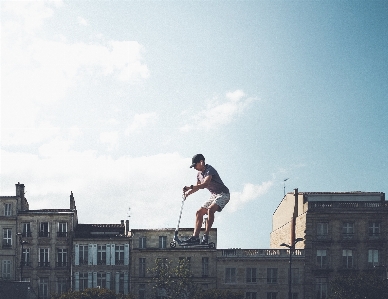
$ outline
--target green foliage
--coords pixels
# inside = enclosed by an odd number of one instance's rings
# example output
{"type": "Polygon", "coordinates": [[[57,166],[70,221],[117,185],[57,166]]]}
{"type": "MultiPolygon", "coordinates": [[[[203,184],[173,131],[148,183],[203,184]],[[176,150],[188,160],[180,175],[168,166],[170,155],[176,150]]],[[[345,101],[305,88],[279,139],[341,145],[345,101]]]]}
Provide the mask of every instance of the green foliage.
{"type": "Polygon", "coordinates": [[[153,276],[155,295],[156,298],[158,294],[158,290],[163,290],[163,297],[170,299],[179,299],[183,298],[198,299],[244,299],[244,294],[232,292],[228,290],[202,290],[195,284],[193,275],[190,269],[190,262],[186,259],[181,259],[176,267],[173,267],[172,262],[165,259],[157,259],[154,268],[147,270],[154,275],[153,276]]]}
{"type": "Polygon", "coordinates": [[[375,273],[363,273],[358,275],[342,276],[338,276],[335,280],[331,282],[331,288],[330,295],[327,299],[388,299],[388,280],[382,278],[382,276],[375,273]]]}
{"type": "Polygon", "coordinates": [[[72,291],[59,295],[52,296],[52,299],[133,299],[135,298],[131,295],[116,294],[115,292],[106,289],[90,288],[91,289],[86,289],[82,291],[72,291]]]}
{"type": "Polygon", "coordinates": [[[154,288],[156,295],[160,292],[163,292],[163,295],[167,298],[173,299],[184,298],[193,298],[198,289],[193,280],[193,275],[190,270],[190,264],[187,259],[182,259],[176,267],[173,267],[172,262],[165,259],[157,259],[155,262],[155,267],[147,271],[153,274],[153,282],[155,283],[154,288]]]}

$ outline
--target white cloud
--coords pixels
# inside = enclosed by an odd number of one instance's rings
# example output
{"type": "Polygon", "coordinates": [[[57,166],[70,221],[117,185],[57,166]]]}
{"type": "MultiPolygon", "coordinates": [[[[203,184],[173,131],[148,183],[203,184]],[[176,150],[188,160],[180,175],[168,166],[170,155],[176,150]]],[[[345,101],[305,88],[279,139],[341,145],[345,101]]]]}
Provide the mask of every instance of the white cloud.
{"type": "MultiPolygon", "coordinates": [[[[147,65],[143,63],[142,58],[143,46],[136,41],[108,41],[100,40],[89,43],[68,43],[66,38],[59,40],[55,37],[50,38],[44,30],[45,21],[55,15],[56,9],[61,6],[61,1],[7,1],[2,3],[1,24],[2,46],[1,64],[2,68],[1,85],[1,129],[3,145],[23,145],[41,142],[48,138],[53,136],[58,128],[54,125],[53,112],[59,103],[65,100],[71,91],[84,79],[86,75],[95,80],[102,80],[107,76],[112,77],[119,81],[134,83],[149,77],[149,71],[147,65]]],[[[57,34],[65,36],[68,32],[62,31],[57,34]]]]}
{"type": "Polygon", "coordinates": [[[270,180],[262,183],[259,185],[248,183],[244,185],[243,190],[242,192],[232,192],[231,195],[232,200],[228,203],[228,209],[229,207],[231,212],[232,212],[238,209],[242,208],[243,205],[260,197],[267,193],[273,185],[274,184],[274,180],[270,180]]]}
{"type": "Polygon", "coordinates": [[[137,132],[138,132],[144,128],[145,127],[154,124],[158,118],[158,114],[154,112],[149,113],[137,114],[136,114],[132,122],[128,127],[126,131],[126,134],[131,134],[137,132]]]}
{"type": "Polygon", "coordinates": [[[119,132],[115,131],[111,131],[113,132],[104,132],[100,133],[100,139],[99,139],[101,143],[109,145],[108,146],[108,150],[110,151],[116,149],[118,145],[119,141],[119,132]]]}
{"type": "Polygon", "coordinates": [[[247,97],[245,93],[239,89],[235,91],[226,93],[225,98],[221,101],[217,98],[215,98],[207,104],[207,107],[192,117],[192,122],[189,124],[185,124],[181,129],[181,131],[188,131],[196,129],[201,130],[211,130],[227,124],[233,121],[234,119],[242,114],[253,100],[252,98],[247,97]]]}
{"type": "Polygon", "coordinates": [[[87,26],[89,25],[86,19],[82,18],[83,17],[78,17],[77,20],[78,24],[79,24],[83,26],[87,26]]]}

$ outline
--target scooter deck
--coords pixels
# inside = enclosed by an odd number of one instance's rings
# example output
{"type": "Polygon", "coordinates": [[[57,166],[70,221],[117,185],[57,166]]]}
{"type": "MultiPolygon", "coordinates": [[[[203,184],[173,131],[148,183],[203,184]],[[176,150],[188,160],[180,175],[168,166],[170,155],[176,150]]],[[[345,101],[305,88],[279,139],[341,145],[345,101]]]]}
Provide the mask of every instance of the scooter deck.
{"type": "Polygon", "coordinates": [[[189,248],[198,248],[211,249],[215,249],[215,243],[211,242],[207,244],[195,244],[185,243],[184,241],[178,242],[174,240],[174,241],[171,242],[170,245],[171,248],[175,248],[178,243],[178,246],[188,249],[189,248]]]}

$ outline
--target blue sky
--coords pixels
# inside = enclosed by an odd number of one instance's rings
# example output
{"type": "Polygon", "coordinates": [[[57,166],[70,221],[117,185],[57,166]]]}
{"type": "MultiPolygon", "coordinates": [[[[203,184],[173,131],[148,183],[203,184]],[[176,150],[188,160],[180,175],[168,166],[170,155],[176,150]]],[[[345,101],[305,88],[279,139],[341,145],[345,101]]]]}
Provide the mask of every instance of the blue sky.
{"type": "MultiPolygon", "coordinates": [[[[118,223],[129,216],[131,228],[175,228],[179,213],[182,187],[195,183],[195,170],[189,168],[192,155],[203,152],[208,163],[215,167],[232,193],[231,201],[222,213],[216,214],[219,248],[268,248],[273,213],[283,196],[284,178],[287,193],[298,187],[301,192],[328,191],[370,191],[387,192],[388,139],[387,135],[388,91],[388,3],[384,1],[57,1],[1,1],[1,195],[14,195],[16,182],[25,183],[30,209],[51,208],[68,208],[70,191],[74,192],[80,223],[118,223]]],[[[193,227],[195,210],[210,195],[203,189],[187,199],[180,227],[193,227]]]]}

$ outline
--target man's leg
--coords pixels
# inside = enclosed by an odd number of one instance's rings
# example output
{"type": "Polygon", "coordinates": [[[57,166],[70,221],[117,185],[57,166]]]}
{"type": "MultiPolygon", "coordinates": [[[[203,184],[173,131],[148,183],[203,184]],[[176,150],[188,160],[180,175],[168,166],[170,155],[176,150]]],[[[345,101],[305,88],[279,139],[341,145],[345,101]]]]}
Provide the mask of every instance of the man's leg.
{"type": "Polygon", "coordinates": [[[208,236],[211,228],[214,222],[215,216],[215,212],[219,211],[220,207],[215,203],[213,203],[208,209],[207,213],[208,215],[208,220],[206,224],[205,231],[205,235],[208,236]]]}
{"type": "Polygon", "coordinates": [[[203,216],[208,213],[208,209],[201,207],[196,213],[195,227],[194,230],[193,236],[198,237],[200,233],[203,221],[203,216]]]}

